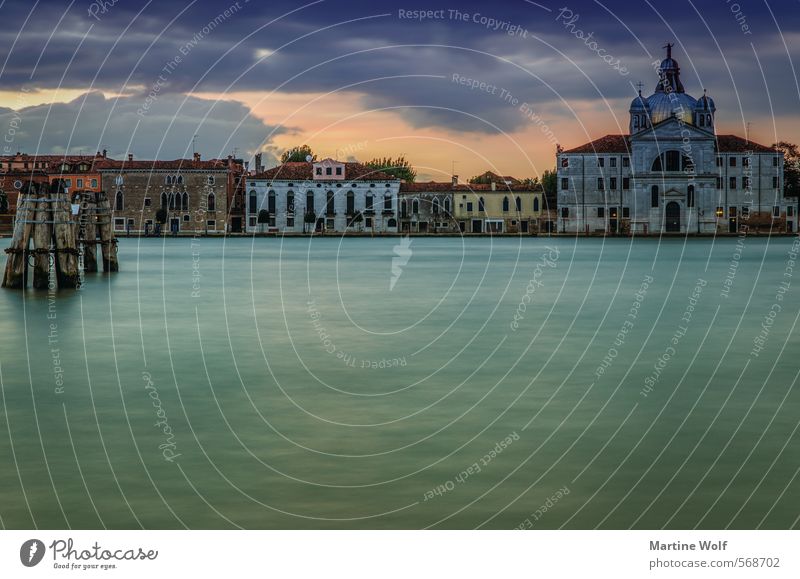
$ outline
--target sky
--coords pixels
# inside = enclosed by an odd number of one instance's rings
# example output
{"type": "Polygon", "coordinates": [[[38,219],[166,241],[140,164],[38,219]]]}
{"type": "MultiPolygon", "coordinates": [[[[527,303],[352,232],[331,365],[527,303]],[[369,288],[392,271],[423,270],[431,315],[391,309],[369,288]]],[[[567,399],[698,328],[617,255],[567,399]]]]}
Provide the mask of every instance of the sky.
{"type": "Polygon", "coordinates": [[[505,0],[451,3],[326,0],[303,2],[240,0],[62,0],[0,0],[0,129],[5,153],[90,153],[107,148],[109,156],[169,159],[192,156],[193,147],[206,158],[236,155],[251,160],[260,151],[269,168],[286,148],[306,143],[320,156],[363,161],[376,157],[404,155],[417,169],[419,180],[448,180],[454,171],[463,180],[488,170],[521,178],[538,176],[555,165],[556,144],[570,148],[610,133],[627,133],[629,105],[641,81],[644,95],[652,94],[657,81],[653,63],[665,57],[664,44],[672,42],[687,93],[699,98],[705,89],[717,104],[717,133],[736,133],[767,145],[778,140],[800,141],[800,61],[800,1],[702,0],[639,1],[505,0]]]}

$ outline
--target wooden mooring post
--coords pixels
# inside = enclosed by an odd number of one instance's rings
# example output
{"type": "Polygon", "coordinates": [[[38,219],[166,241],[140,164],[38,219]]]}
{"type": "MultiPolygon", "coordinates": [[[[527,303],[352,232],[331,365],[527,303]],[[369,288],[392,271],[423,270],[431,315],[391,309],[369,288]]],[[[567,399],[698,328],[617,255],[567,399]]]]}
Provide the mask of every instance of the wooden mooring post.
{"type": "Polygon", "coordinates": [[[2,285],[9,288],[21,289],[27,286],[29,264],[33,266],[33,288],[44,289],[55,284],[60,288],[77,288],[81,282],[81,264],[85,272],[97,271],[96,244],[101,244],[105,272],[116,272],[119,268],[110,208],[105,192],[81,192],[76,196],[80,203],[77,219],[73,219],[72,205],[61,180],[53,182],[50,186],[28,183],[20,194],[13,236],[11,245],[6,251],[8,257],[2,285]],[[96,240],[99,229],[100,241],[96,240]],[[33,263],[28,263],[32,255],[33,263]]]}

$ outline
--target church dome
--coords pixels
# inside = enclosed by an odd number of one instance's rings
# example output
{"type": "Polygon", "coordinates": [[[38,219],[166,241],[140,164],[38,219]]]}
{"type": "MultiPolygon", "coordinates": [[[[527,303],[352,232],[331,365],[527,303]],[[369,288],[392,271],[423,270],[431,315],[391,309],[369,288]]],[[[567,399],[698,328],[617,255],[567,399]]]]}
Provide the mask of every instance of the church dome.
{"type": "Polygon", "coordinates": [[[648,100],[640,94],[631,102],[630,108],[630,112],[638,111],[641,112],[645,112],[649,111],[649,107],[648,100]]]}
{"type": "Polygon", "coordinates": [[[715,112],[716,108],[713,100],[705,94],[696,101],[696,110],[701,111],[715,112]]]}
{"type": "Polygon", "coordinates": [[[674,93],[668,94],[664,92],[656,92],[647,99],[650,109],[651,123],[655,125],[668,119],[673,115],[687,124],[693,124],[693,114],[697,101],[692,97],[685,93],[674,93]]]}

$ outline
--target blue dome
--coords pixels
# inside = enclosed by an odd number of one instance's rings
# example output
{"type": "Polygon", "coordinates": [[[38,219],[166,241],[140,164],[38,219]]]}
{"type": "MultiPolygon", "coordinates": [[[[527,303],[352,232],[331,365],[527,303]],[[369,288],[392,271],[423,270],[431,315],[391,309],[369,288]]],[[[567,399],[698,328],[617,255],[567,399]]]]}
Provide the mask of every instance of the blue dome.
{"type": "Polygon", "coordinates": [[[645,111],[649,110],[649,105],[647,99],[640,94],[631,102],[630,109],[631,112],[636,111],[645,111]]]}
{"type": "Polygon", "coordinates": [[[655,125],[668,119],[675,116],[687,124],[693,124],[693,111],[697,103],[694,98],[685,93],[674,93],[656,92],[647,99],[651,111],[650,115],[652,124],[655,125]]]}
{"type": "Polygon", "coordinates": [[[696,105],[697,110],[714,112],[716,110],[714,100],[704,94],[701,98],[697,100],[696,105]]]}

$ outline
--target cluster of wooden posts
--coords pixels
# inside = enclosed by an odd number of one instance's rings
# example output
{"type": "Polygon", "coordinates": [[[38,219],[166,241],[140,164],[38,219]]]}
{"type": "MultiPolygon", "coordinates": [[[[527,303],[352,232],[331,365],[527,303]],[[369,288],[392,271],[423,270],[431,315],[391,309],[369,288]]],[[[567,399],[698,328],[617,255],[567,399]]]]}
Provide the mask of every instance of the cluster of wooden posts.
{"type": "Polygon", "coordinates": [[[20,192],[13,235],[10,247],[5,250],[8,255],[2,287],[21,289],[27,287],[31,269],[33,273],[32,286],[38,289],[52,288],[54,284],[59,288],[76,288],[80,286],[84,272],[98,272],[96,246],[101,247],[104,272],[118,272],[117,246],[113,233],[110,204],[104,192],[78,192],[71,200],[61,180],[48,184],[27,183],[20,192]],[[72,203],[78,204],[77,214],[73,214],[72,203]]]}

